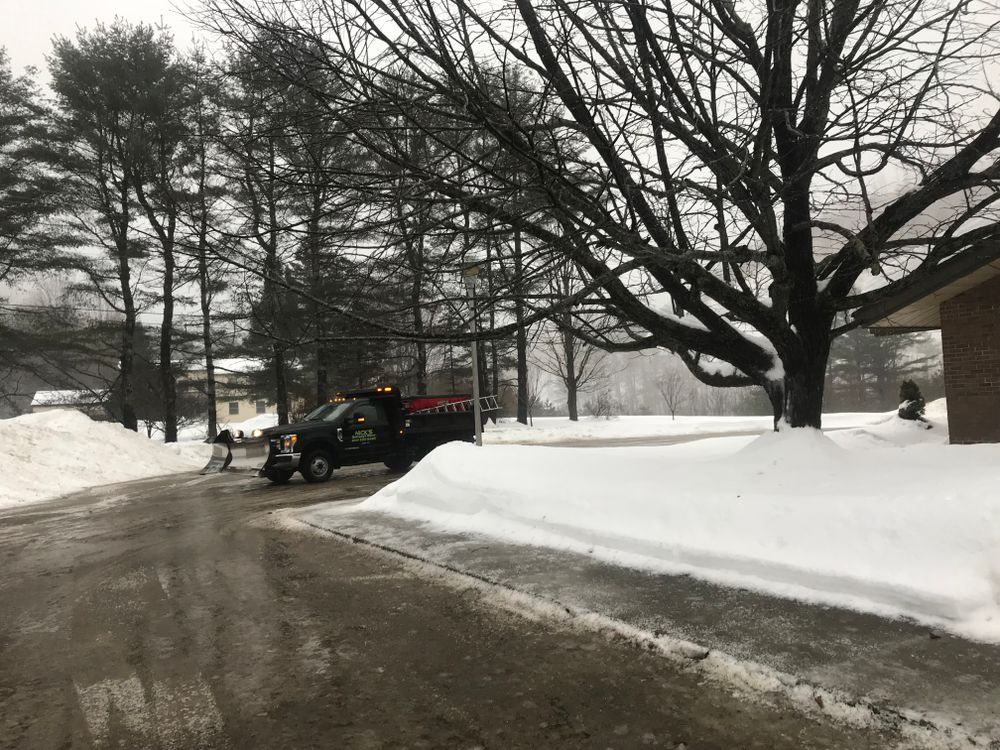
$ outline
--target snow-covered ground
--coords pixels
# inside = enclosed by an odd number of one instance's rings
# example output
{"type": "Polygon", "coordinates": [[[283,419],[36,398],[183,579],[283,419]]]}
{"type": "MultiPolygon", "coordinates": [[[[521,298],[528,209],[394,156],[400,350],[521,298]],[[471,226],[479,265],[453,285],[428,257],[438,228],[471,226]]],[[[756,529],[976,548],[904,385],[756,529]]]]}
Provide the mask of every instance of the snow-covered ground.
{"type": "Polygon", "coordinates": [[[0,421],[0,507],[42,501],[94,486],[200,469],[211,455],[211,446],[197,443],[165,445],[114,423],[98,422],[75,410],[54,410],[0,421]]]}
{"type": "Polygon", "coordinates": [[[398,481],[363,503],[360,508],[425,521],[442,530],[479,533],[521,543],[575,550],[619,564],[664,572],[688,574],[718,583],[892,616],[903,615],[977,639],[1000,641],[1000,445],[948,446],[943,403],[938,401],[928,409],[934,430],[884,415],[879,424],[827,433],[802,429],[751,437],[714,438],[671,447],[597,448],[544,448],[509,445],[482,448],[456,443],[439,448],[398,481]]]}
{"type": "MultiPolygon", "coordinates": [[[[763,432],[772,429],[773,419],[769,416],[736,417],[678,416],[675,420],[668,416],[618,416],[610,419],[586,417],[574,422],[564,417],[535,418],[532,426],[523,425],[512,419],[504,419],[495,424],[489,421],[484,429],[484,444],[543,444],[555,442],[597,439],[609,439],[723,434],[735,432],[763,432]]],[[[838,429],[868,425],[884,421],[888,414],[870,413],[832,413],[823,415],[824,429],[838,429]]]]}

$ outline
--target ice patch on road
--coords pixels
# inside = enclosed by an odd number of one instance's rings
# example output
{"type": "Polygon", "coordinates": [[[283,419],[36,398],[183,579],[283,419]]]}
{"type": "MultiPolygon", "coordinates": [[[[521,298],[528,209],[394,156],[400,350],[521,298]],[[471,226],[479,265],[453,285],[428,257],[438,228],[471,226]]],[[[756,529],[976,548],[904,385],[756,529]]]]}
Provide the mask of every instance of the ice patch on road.
{"type": "Polygon", "coordinates": [[[229,744],[223,734],[225,725],[209,685],[198,675],[190,679],[155,680],[150,691],[152,700],[147,700],[147,693],[141,680],[136,674],[126,678],[102,680],[85,686],[75,685],[78,700],[94,746],[98,748],[111,747],[112,734],[124,734],[133,746],[160,747],[172,750],[194,747],[226,748],[229,744]],[[117,733],[113,724],[121,726],[117,733]]]}
{"type": "Polygon", "coordinates": [[[156,730],[161,746],[167,750],[181,750],[199,747],[225,748],[230,745],[224,736],[224,721],[209,686],[199,674],[191,679],[177,679],[156,681],[153,686],[154,711],[156,719],[156,730]]]}
{"type": "Polygon", "coordinates": [[[109,747],[113,711],[123,730],[129,734],[133,740],[140,739],[149,745],[154,740],[152,714],[147,703],[143,686],[138,677],[134,675],[124,679],[107,679],[85,686],[76,685],[77,696],[94,746],[98,748],[109,747]]]}
{"type": "Polygon", "coordinates": [[[550,622],[559,626],[597,633],[612,641],[621,642],[659,654],[681,669],[693,672],[709,683],[730,690],[741,699],[775,705],[790,705],[804,714],[825,717],[853,727],[900,734],[902,740],[894,746],[897,750],[920,748],[927,750],[959,750],[971,747],[990,747],[991,738],[971,734],[946,718],[897,707],[813,684],[794,675],[751,660],[739,658],[669,634],[651,632],[606,615],[514,589],[504,583],[446,567],[412,553],[399,551],[313,524],[311,513],[298,510],[280,511],[260,522],[297,532],[341,537],[362,545],[373,554],[391,556],[403,570],[422,579],[436,580],[462,594],[477,597],[483,606],[535,622],[550,622]]]}

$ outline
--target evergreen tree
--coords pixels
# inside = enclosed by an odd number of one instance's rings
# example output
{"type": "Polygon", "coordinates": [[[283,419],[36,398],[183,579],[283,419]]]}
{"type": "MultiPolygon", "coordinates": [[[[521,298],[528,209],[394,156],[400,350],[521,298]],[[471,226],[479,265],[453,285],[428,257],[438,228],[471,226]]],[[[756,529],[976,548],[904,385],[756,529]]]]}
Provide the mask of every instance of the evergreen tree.
{"type": "Polygon", "coordinates": [[[924,334],[878,336],[859,328],[840,337],[832,345],[827,382],[829,408],[853,410],[887,410],[896,406],[894,388],[896,383],[917,373],[925,373],[936,361],[936,357],[920,354],[918,348],[928,337],[924,334]]]}
{"type": "Polygon", "coordinates": [[[118,397],[122,422],[128,429],[137,430],[134,379],[136,335],[139,304],[143,299],[132,267],[148,256],[149,244],[136,227],[135,176],[141,169],[153,81],[143,74],[160,69],[161,35],[150,27],[117,21],[109,27],[98,24],[93,31],[80,30],[74,39],[56,37],[50,67],[52,86],[57,97],[60,164],[72,203],[67,206],[72,230],[85,242],[103,249],[102,257],[78,256],[77,267],[89,279],[92,291],[122,316],[120,335],[118,397]]]}
{"type": "MultiPolygon", "coordinates": [[[[232,55],[227,61],[231,84],[226,97],[226,128],[221,139],[227,158],[227,176],[233,185],[233,218],[242,241],[237,251],[243,268],[252,275],[244,284],[245,308],[250,317],[248,345],[265,349],[272,388],[272,402],[276,404],[279,424],[287,424],[289,420],[289,350],[295,334],[292,322],[296,301],[286,294],[286,266],[294,246],[294,237],[286,229],[291,226],[289,192],[282,161],[284,124],[289,114],[282,96],[285,87],[280,79],[270,75],[258,65],[252,52],[232,55]]],[[[256,43],[266,46],[268,41],[262,38],[256,43]]]]}
{"type": "Polygon", "coordinates": [[[54,251],[61,238],[53,227],[52,221],[60,206],[60,183],[57,176],[47,167],[51,156],[45,143],[51,138],[49,120],[31,75],[16,76],[12,70],[6,51],[0,47],[0,282],[10,282],[51,266],[54,259],[54,251]]]}

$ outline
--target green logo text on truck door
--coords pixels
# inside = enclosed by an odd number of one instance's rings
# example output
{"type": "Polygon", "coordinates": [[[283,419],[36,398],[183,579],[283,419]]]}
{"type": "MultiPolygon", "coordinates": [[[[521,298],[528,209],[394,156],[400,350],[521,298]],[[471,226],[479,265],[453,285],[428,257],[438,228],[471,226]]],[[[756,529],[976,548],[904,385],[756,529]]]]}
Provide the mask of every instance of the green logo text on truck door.
{"type": "Polygon", "coordinates": [[[375,429],[371,428],[366,428],[364,429],[358,429],[353,432],[351,439],[352,444],[367,444],[376,441],[375,429]]]}

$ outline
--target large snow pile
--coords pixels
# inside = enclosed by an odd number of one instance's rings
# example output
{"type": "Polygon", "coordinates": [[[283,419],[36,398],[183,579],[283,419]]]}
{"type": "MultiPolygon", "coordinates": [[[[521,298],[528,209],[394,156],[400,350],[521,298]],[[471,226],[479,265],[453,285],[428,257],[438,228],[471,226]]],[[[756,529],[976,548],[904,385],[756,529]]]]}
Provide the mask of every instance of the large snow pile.
{"type": "Polygon", "coordinates": [[[167,445],[154,441],[114,423],[98,422],[75,410],[54,410],[0,421],[0,507],[49,499],[93,486],[200,469],[211,454],[211,447],[203,444],[167,445]]]}
{"type": "MultiPolygon", "coordinates": [[[[686,435],[707,435],[740,432],[762,432],[771,428],[773,421],[771,416],[679,416],[674,419],[668,416],[620,416],[609,419],[586,417],[574,422],[564,417],[534,418],[532,426],[525,426],[511,419],[504,419],[495,424],[488,422],[484,430],[484,442],[490,444],[543,444],[555,442],[600,439],[663,437],[686,435]]],[[[838,413],[824,415],[824,425],[829,428],[840,429],[874,424],[886,420],[888,415],[884,413],[838,413]]]]}
{"type": "Polygon", "coordinates": [[[979,639],[1000,641],[1000,446],[950,446],[940,423],[933,430],[892,418],[877,426],[824,434],[814,430],[791,430],[754,437],[715,438],[672,447],[577,449],[449,444],[433,452],[404,477],[363,503],[361,508],[424,520],[443,530],[480,533],[515,542],[574,550],[620,564],[664,572],[690,574],[713,582],[893,616],[905,615],[979,639]]]}
{"type": "Polygon", "coordinates": [[[244,434],[249,435],[256,429],[267,429],[278,425],[278,414],[260,414],[241,422],[228,423],[223,423],[219,425],[219,429],[241,430],[244,434]]]}

